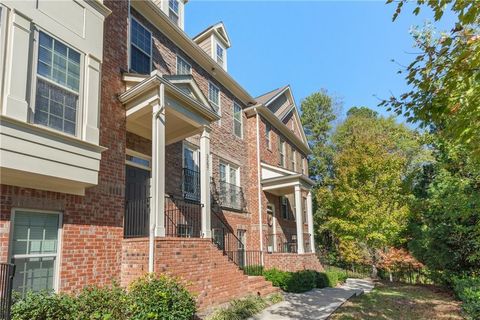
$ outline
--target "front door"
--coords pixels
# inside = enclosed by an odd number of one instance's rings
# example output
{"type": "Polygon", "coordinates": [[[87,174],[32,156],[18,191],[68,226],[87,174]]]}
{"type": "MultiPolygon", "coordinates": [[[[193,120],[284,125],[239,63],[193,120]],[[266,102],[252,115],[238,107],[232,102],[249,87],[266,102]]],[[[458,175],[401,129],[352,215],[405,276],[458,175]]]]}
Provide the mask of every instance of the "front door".
{"type": "Polygon", "coordinates": [[[149,217],[150,211],[149,207],[150,195],[150,171],[138,167],[127,165],[126,170],[125,208],[124,233],[124,237],[139,237],[148,236],[149,224],[149,217]]]}

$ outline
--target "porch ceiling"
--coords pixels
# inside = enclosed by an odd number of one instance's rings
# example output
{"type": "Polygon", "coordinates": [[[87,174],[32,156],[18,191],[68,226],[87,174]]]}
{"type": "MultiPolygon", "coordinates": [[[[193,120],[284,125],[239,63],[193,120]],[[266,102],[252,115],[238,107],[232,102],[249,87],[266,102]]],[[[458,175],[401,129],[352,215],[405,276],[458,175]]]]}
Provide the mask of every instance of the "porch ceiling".
{"type": "Polygon", "coordinates": [[[281,196],[293,193],[295,186],[299,185],[302,189],[306,190],[310,190],[314,184],[312,180],[302,174],[274,166],[266,164],[261,162],[262,176],[261,182],[263,190],[278,196],[281,196]]]}
{"type": "Polygon", "coordinates": [[[200,132],[205,126],[209,126],[211,122],[218,120],[220,118],[203,95],[191,76],[163,76],[157,71],[155,71],[149,76],[130,74],[123,75],[127,85],[127,91],[120,96],[120,101],[126,106],[127,124],[127,131],[137,134],[147,139],[152,139],[152,121],[153,105],[158,102],[162,93],[160,91],[161,84],[164,84],[165,118],[165,134],[166,144],[170,144],[184,139],[200,132]]]}

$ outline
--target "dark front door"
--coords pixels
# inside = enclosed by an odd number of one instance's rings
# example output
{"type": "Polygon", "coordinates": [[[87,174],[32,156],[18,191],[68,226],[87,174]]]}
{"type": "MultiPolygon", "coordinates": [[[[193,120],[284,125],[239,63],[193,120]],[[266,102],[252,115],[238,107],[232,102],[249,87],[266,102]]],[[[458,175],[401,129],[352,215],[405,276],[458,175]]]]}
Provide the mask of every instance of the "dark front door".
{"type": "Polygon", "coordinates": [[[125,208],[124,235],[126,237],[141,237],[148,236],[149,223],[150,179],[150,171],[132,166],[127,165],[126,170],[125,208]]]}

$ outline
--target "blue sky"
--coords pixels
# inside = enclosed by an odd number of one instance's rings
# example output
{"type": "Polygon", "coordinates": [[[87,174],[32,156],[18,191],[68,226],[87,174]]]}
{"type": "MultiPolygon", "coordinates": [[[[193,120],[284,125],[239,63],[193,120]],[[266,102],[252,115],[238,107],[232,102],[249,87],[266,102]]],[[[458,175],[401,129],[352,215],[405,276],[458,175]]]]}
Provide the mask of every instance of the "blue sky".
{"type": "MultiPolygon", "coordinates": [[[[323,87],[344,101],[343,115],[351,106],[361,105],[370,107],[386,115],[386,110],[376,107],[379,101],[377,97],[384,98],[389,97],[390,93],[400,94],[407,88],[402,76],[396,73],[400,67],[391,61],[393,59],[405,65],[413,60],[415,49],[409,31],[412,25],[422,25],[426,19],[432,20],[430,12],[426,10],[417,17],[411,14],[414,6],[408,7],[394,24],[391,20],[395,5],[385,5],[383,1],[213,1],[191,0],[186,7],[185,30],[191,37],[217,21],[224,21],[233,46],[228,51],[228,71],[236,80],[254,96],[256,96],[286,84],[290,84],[298,104],[305,97],[323,87]]],[[[451,16],[438,26],[443,29],[454,24],[451,16]]]]}

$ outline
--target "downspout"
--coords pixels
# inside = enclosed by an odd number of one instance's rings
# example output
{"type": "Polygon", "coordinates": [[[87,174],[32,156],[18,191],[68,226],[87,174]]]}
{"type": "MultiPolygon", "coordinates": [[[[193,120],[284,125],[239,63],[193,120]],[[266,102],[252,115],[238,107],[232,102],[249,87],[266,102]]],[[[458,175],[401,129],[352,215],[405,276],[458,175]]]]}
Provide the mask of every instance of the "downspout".
{"type": "Polygon", "coordinates": [[[257,165],[257,178],[258,200],[258,205],[259,227],[260,245],[261,257],[262,265],[264,265],[263,246],[263,235],[262,212],[263,210],[262,205],[262,199],[261,176],[261,171],[260,148],[260,144],[259,115],[255,107],[256,119],[256,143],[257,165]]]}

